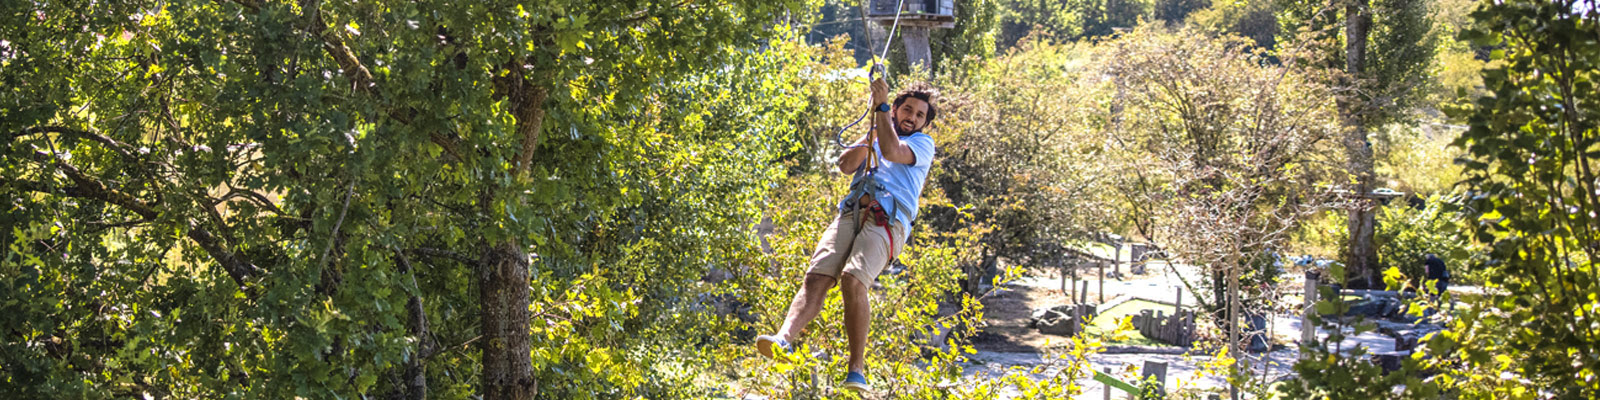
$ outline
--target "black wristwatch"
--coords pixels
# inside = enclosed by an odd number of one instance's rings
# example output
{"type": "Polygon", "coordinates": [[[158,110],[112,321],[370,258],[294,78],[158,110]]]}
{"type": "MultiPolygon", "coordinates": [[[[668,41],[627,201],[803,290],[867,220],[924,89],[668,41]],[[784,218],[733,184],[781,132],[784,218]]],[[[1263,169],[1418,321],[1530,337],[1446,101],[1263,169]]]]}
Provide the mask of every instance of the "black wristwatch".
{"type": "Polygon", "coordinates": [[[886,113],[890,111],[891,107],[889,103],[881,103],[876,107],[876,111],[886,113]]]}

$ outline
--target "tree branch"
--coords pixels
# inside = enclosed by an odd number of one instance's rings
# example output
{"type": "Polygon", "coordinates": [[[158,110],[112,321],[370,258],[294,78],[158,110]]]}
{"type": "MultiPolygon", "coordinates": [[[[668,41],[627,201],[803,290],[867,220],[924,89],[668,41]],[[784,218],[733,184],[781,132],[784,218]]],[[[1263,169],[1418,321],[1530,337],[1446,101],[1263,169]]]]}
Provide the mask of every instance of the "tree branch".
{"type": "Polygon", "coordinates": [[[351,198],[354,192],[354,180],[347,187],[347,191],[344,197],[343,204],[338,218],[330,233],[327,245],[322,252],[320,260],[320,266],[325,268],[327,264],[329,254],[337,241],[342,225],[347,214],[351,198]]]}
{"type": "Polygon", "coordinates": [[[413,248],[406,251],[420,255],[446,258],[466,264],[474,264],[479,261],[452,251],[432,248],[413,248]]]}
{"type": "MultiPolygon", "coordinates": [[[[407,304],[408,321],[407,326],[408,334],[416,338],[417,348],[417,354],[408,361],[404,368],[404,382],[406,398],[413,400],[421,400],[427,398],[426,369],[425,360],[433,356],[437,351],[437,345],[432,339],[432,335],[428,327],[426,311],[419,296],[414,291],[409,297],[407,304]]],[[[412,291],[418,289],[415,277],[415,270],[412,264],[403,251],[391,247],[402,270],[411,280],[412,291]]]]}
{"type": "Polygon", "coordinates": [[[244,198],[248,202],[252,203],[267,209],[280,217],[292,219],[301,219],[298,217],[289,215],[263,195],[255,191],[251,190],[230,187],[230,192],[212,202],[212,206],[226,202],[234,198],[244,198]]]}
{"type": "Polygon", "coordinates": [[[109,137],[84,130],[59,126],[40,126],[27,128],[11,134],[9,140],[42,133],[53,133],[76,138],[98,142],[130,161],[139,162],[138,158],[134,155],[129,146],[109,137]]]}
{"type": "Polygon", "coordinates": [[[507,76],[495,79],[495,90],[497,95],[507,96],[511,110],[516,120],[516,131],[520,139],[520,149],[514,168],[519,175],[529,170],[533,154],[536,149],[545,113],[543,104],[546,98],[547,90],[537,82],[527,77],[530,72],[516,59],[501,66],[511,71],[507,76]]]}
{"type": "Polygon", "coordinates": [[[119,222],[112,222],[100,221],[88,222],[88,224],[94,227],[93,232],[100,232],[109,229],[130,227],[150,222],[153,220],[141,218],[132,220],[119,222]]]}
{"type": "MultiPolygon", "coordinates": [[[[319,11],[315,16],[311,33],[320,39],[324,50],[337,63],[344,74],[351,80],[356,91],[369,94],[379,89],[374,77],[354,53],[334,31],[327,29],[327,25],[319,11]]],[[[430,140],[441,147],[456,160],[462,160],[457,139],[438,132],[429,133],[430,140]]],[[[259,13],[262,5],[258,0],[230,0],[250,11],[259,13]]],[[[409,113],[401,110],[395,110],[388,113],[389,117],[404,124],[410,125],[411,120],[409,113]]],[[[221,5],[229,0],[214,0],[221,5]]]]}
{"type": "MultiPolygon", "coordinates": [[[[9,187],[25,191],[76,198],[97,200],[116,205],[138,215],[146,220],[156,220],[160,215],[155,205],[144,202],[126,193],[106,187],[104,184],[85,175],[74,167],[64,163],[59,163],[59,169],[75,182],[75,186],[59,187],[41,182],[0,177],[0,187],[9,187]]],[[[187,229],[186,235],[217,261],[237,284],[244,287],[247,280],[259,270],[256,266],[225,248],[219,239],[207,229],[186,219],[184,224],[187,229]]]]}

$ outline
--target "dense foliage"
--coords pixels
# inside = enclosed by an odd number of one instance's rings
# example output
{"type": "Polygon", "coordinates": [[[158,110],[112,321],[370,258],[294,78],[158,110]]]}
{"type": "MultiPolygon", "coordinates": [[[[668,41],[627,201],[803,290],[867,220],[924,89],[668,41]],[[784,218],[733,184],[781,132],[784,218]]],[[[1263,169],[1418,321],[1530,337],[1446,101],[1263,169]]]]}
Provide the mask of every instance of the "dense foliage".
{"type": "MultiPolygon", "coordinates": [[[[1239,40],[1187,40],[1188,34],[1157,35],[1140,29],[1123,40],[1112,42],[1108,72],[1116,91],[1108,103],[1107,127],[1110,165],[1117,167],[1111,186],[1121,193],[1122,203],[1136,231],[1167,248],[1184,262],[1207,267],[1204,281],[1189,283],[1207,310],[1222,311],[1230,302],[1225,293],[1230,282],[1252,274],[1241,270],[1258,256],[1281,247],[1289,236],[1286,229],[1327,201],[1329,183],[1336,175],[1326,158],[1338,128],[1319,70],[1261,65],[1261,56],[1239,40]]],[[[1255,287],[1270,280],[1257,278],[1255,287]]]]}
{"type": "MultiPolygon", "coordinates": [[[[1595,325],[1600,288],[1596,265],[1597,199],[1596,142],[1594,72],[1600,69],[1591,56],[1600,52],[1590,37],[1600,26],[1600,16],[1592,2],[1497,1],[1481,3],[1471,17],[1477,22],[1462,35],[1480,46],[1498,46],[1482,80],[1490,95],[1478,99],[1467,118],[1470,126],[1454,143],[1469,154],[1460,160],[1466,172],[1465,186],[1470,190],[1459,215],[1465,228],[1451,228],[1454,213],[1439,213],[1431,224],[1444,235],[1466,234],[1486,251],[1463,266],[1484,277],[1486,296],[1468,299],[1468,306],[1446,319],[1446,330],[1425,337],[1419,351],[1404,359],[1400,371],[1385,374],[1378,366],[1313,348],[1314,353],[1295,367],[1303,379],[1288,392],[1290,396],[1328,398],[1362,393],[1410,398],[1517,399],[1548,398],[1594,398],[1600,391],[1595,325]]],[[[1442,311],[1444,305],[1422,300],[1423,306],[1442,311]]],[[[1339,305],[1325,302],[1317,307],[1338,311],[1339,305]]],[[[1386,277],[1394,287],[1401,283],[1396,273],[1386,277]]],[[[1430,242],[1457,243],[1450,238],[1430,242]]],[[[1442,300],[1456,300],[1447,293],[1442,300]]]]}
{"type": "Polygon", "coordinates": [[[694,337],[650,334],[676,328],[672,316],[694,303],[693,284],[707,267],[751,246],[747,229],[759,217],[761,200],[798,136],[790,124],[804,108],[793,88],[797,53],[761,43],[783,40],[770,17],[805,4],[758,2],[707,7],[672,3],[554,2],[289,3],[291,2],[12,2],[0,11],[0,131],[6,135],[0,185],[5,188],[3,351],[6,396],[28,398],[136,396],[355,397],[382,393],[457,398],[476,391],[495,397],[657,395],[695,390],[674,373],[640,365],[669,362],[657,349],[681,348],[694,337]]]}
{"type": "MultiPolygon", "coordinates": [[[[1383,208],[1379,216],[1375,240],[1378,246],[1380,269],[1396,268],[1411,280],[1415,287],[1420,287],[1425,273],[1424,260],[1427,254],[1434,254],[1444,262],[1454,278],[1475,277],[1479,275],[1465,273],[1475,249],[1469,235],[1465,232],[1467,228],[1457,216],[1459,198],[1434,195],[1415,204],[1408,202],[1393,203],[1383,208]]],[[[1481,283],[1478,279],[1465,280],[1457,279],[1452,283],[1481,283]]]]}
{"type": "MultiPolygon", "coordinates": [[[[926,227],[953,233],[974,222],[993,227],[982,235],[983,264],[971,274],[975,277],[987,276],[1002,256],[1015,265],[1058,268],[1064,261],[1063,244],[1086,239],[1110,222],[1111,206],[1108,196],[1096,191],[1108,176],[1096,168],[1101,159],[1102,121],[1094,117],[1103,88],[1097,81],[1083,78],[1098,71],[1087,46],[1029,43],[976,69],[975,73],[949,79],[944,86],[961,89],[949,94],[947,120],[940,123],[940,135],[956,139],[942,149],[948,154],[941,163],[942,173],[932,180],[954,205],[964,205],[964,209],[936,208],[923,217],[926,227]]],[[[978,279],[967,284],[967,290],[977,290],[978,279]]]]}
{"type": "Polygon", "coordinates": [[[1461,392],[1463,398],[1592,398],[1600,394],[1600,295],[1600,247],[1600,219],[1594,214],[1600,209],[1599,130],[1600,98],[1594,90],[1600,44],[1591,39],[1600,26],[1600,11],[1589,1],[1520,1],[1484,3],[1472,15],[1478,23],[1464,35],[1484,45],[1505,45],[1492,56],[1501,63],[1484,71],[1484,83],[1492,94],[1479,100],[1469,120],[1471,128],[1455,142],[1471,155],[1462,159],[1473,194],[1466,213],[1476,240],[1488,245],[1487,261],[1470,266],[1484,270],[1494,294],[1465,312],[1450,328],[1427,343],[1431,353],[1440,355],[1435,365],[1442,373],[1440,385],[1461,392]]]}
{"type": "MultiPolygon", "coordinates": [[[[834,169],[836,130],[866,107],[863,54],[879,52],[854,0],[388,2],[223,0],[113,2],[69,0],[0,3],[0,365],[0,398],[568,398],[849,397],[835,383],[846,361],[838,294],[833,294],[787,365],[755,357],[749,338],[776,328],[848,178],[834,169]]],[[[1221,352],[1201,367],[1267,396],[1218,333],[1273,305],[1279,280],[1272,256],[1306,252],[1333,258],[1352,229],[1336,188],[1388,186],[1418,197],[1377,208],[1374,252],[1394,288],[1420,275],[1420,254],[1439,253],[1460,280],[1485,283],[1480,296],[1417,301],[1466,301],[1438,318],[1449,323],[1392,373],[1335,346],[1349,328],[1303,346],[1296,380],[1278,385],[1290,398],[1592,398],[1600,393],[1600,274],[1595,266],[1600,186],[1595,76],[1600,13],[1592,0],[1483,0],[1469,16],[1467,0],[1216,1],[1194,0],[957,1],[957,26],[933,34],[934,67],[926,76],[908,75],[895,37],[889,67],[896,85],[927,79],[942,90],[940,117],[929,130],[939,149],[906,250],[874,288],[867,374],[886,398],[1071,398],[1106,338],[1066,337],[1037,366],[993,379],[971,379],[970,339],[984,328],[983,299],[1018,273],[1062,266],[1082,242],[1120,235],[1151,241],[1177,262],[1199,266],[1206,276],[1190,285],[1206,309],[1203,347],[1221,352]]],[[[1339,315],[1349,308],[1327,289],[1318,310],[1339,315]]]]}

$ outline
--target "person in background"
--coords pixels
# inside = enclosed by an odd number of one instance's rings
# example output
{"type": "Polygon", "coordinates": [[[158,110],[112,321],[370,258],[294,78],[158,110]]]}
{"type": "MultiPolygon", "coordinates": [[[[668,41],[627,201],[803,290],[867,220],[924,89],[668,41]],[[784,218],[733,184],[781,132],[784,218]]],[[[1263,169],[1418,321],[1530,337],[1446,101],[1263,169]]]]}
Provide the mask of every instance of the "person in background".
{"type": "Polygon", "coordinates": [[[1447,291],[1450,275],[1444,261],[1431,252],[1425,256],[1425,282],[1434,282],[1434,293],[1431,297],[1436,301],[1443,294],[1447,291]]]}

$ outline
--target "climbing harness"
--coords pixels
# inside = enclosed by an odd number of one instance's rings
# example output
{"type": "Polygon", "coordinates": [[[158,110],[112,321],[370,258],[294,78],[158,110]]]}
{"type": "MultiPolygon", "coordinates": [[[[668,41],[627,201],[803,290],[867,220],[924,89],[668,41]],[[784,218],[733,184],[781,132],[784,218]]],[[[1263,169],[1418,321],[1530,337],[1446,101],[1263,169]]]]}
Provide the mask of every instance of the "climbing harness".
{"type": "MultiPolygon", "coordinates": [[[[896,253],[894,252],[895,244],[894,234],[890,227],[890,221],[887,213],[880,203],[874,197],[868,204],[864,205],[865,211],[876,221],[879,226],[883,228],[888,239],[888,253],[892,259],[896,253]]],[[[864,217],[858,213],[858,219],[864,217]]],[[[859,230],[860,224],[858,220],[857,226],[859,230]]]]}
{"type": "MultiPolygon", "coordinates": [[[[872,136],[876,134],[876,120],[869,127],[867,143],[847,145],[842,141],[843,134],[869,116],[878,105],[873,104],[856,119],[843,127],[836,133],[835,144],[847,151],[853,149],[863,147],[872,147],[855,171],[850,191],[840,208],[839,212],[843,213],[853,208],[857,210],[857,230],[861,229],[861,220],[869,215],[884,230],[889,242],[888,253],[893,263],[895,241],[891,227],[891,217],[894,213],[892,203],[887,210],[881,202],[887,197],[889,201],[893,201],[886,189],[871,176],[875,174],[882,162],[880,153],[877,147],[877,140],[872,136]],[[862,196],[869,193],[873,196],[863,204],[861,200],[862,196]]],[[[874,81],[874,75],[881,75],[887,82],[888,78],[887,68],[880,61],[886,59],[893,38],[897,31],[905,0],[899,0],[891,30],[885,40],[884,49],[869,69],[868,80],[869,84],[874,81]]]]}

